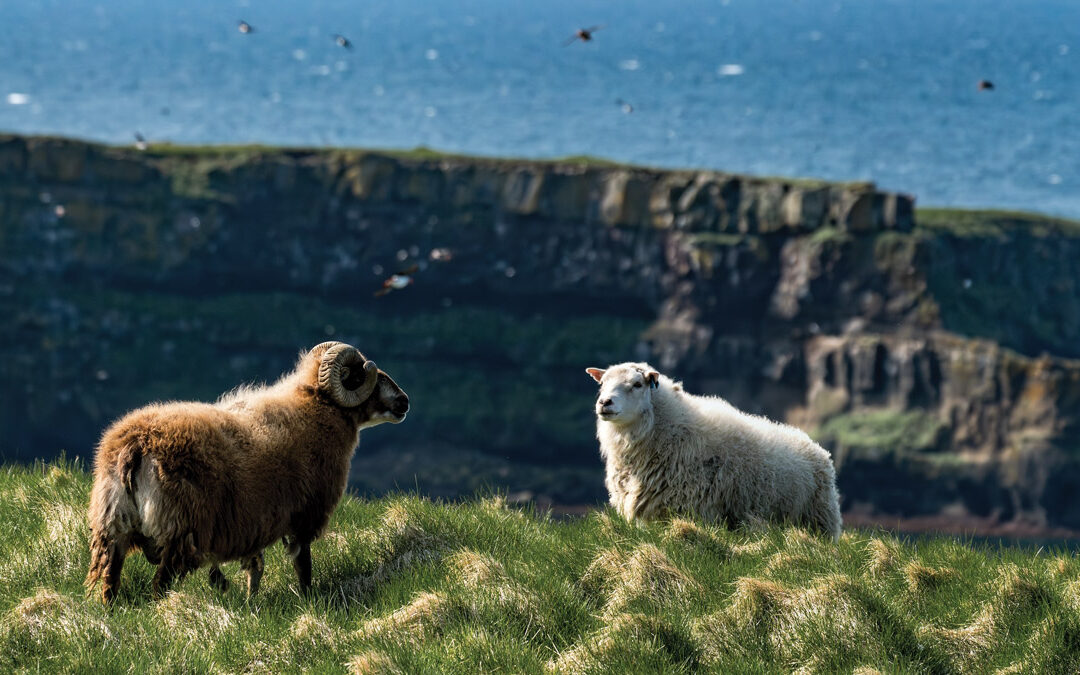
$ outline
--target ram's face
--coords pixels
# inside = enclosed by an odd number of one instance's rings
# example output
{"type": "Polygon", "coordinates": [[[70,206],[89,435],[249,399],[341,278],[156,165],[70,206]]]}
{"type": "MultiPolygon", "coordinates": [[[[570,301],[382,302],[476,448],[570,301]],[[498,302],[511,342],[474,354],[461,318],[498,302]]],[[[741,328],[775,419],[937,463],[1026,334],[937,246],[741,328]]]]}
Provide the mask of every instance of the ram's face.
{"type": "Polygon", "coordinates": [[[380,369],[375,389],[371,396],[357,408],[360,419],[360,429],[367,428],[384,423],[398,424],[404,420],[409,409],[409,399],[405,392],[398,386],[390,376],[380,369]]]}
{"type": "Polygon", "coordinates": [[[652,408],[651,393],[658,386],[659,374],[644,364],[624,364],[603,370],[596,368],[587,369],[588,374],[601,385],[595,407],[598,419],[616,424],[626,424],[636,420],[652,408]]]}

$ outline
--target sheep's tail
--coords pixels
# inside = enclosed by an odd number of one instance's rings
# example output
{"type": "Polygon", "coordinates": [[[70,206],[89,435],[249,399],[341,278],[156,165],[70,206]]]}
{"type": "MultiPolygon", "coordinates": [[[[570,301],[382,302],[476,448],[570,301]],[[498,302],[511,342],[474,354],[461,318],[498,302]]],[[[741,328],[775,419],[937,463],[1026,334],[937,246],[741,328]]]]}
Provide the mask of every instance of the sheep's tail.
{"type": "Polygon", "coordinates": [[[814,510],[816,523],[824,532],[831,536],[833,541],[838,541],[842,533],[842,521],[839,494],[835,484],[835,474],[831,471],[821,473],[818,477],[819,487],[815,496],[817,503],[814,510]]]}
{"type": "Polygon", "coordinates": [[[135,478],[143,459],[141,448],[133,444],[127,444],[118,451],[112,464],[115,469],[111,471],[98,471],[94,481],[88,518],[91,533],[90,542],[90,565],[84,584],[87,596],[91,595],[99,583],[103,582],[102,597],[108,603],[115,595],[124,558],[129,550],[131,532],[136,529],[137,510],[134,499],[135,478]]]}

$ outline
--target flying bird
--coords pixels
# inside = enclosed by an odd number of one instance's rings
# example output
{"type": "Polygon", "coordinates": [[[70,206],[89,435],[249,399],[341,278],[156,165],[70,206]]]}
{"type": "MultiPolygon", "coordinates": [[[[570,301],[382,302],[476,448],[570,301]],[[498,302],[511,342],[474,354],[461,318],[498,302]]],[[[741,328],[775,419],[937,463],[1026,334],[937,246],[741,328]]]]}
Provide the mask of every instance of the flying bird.
{"type": "Polygon", "coordinates": [[[977,88],[979,91],[992,90],[994,89],[994,85],[990,80],[981,79],[977,84],[977,88]]]}
{"type": "Polygon", "coordinates": [[[352,49],[352,44],[350,40],[344,36],[336,33],[333,37],[336,44],[341,47],[347,49],[352,49]]]}
{"type": "Polygon", "coordinates": [[[410,285],[413,281],[413,277],[407,275],[395,274],[383,281],[383,287],[374,293],[374,297],[380,297],[389,293],[395,290],[400,290],[410,285]]]}
{"type": "Polygon", "coordinates": [[[413,276],[419,269],[419,264],[414,264],[408,268],[392,275],[388,278],[384,280],[382,287],[374,293],[374,297],[380,297],[396,290],[401,290],[412,284],[414,280],[413,276]]]}
{"type": "Polygon", "coordinates": [[[254,32],[254,28],[248,23],[246,21],[240,20],[238,23],[238,28],[239,32],[245,34],[249,34],[254,32]]]}
{"type": "Polygon", "coordinates": [[[592,34],[604,27],[603,24],[586,28],[581,28],[576,31],[574,35],[569,38],[564,42],[563,46],[567,46],[578,40],[585,42],[590,42],[593,38],[592,34]]]}
{"type": "Polygon", "coordinates": [[[148,144],[144,136],[139,132],[137,130],[134,134],[135,140],[135,147],[137,150],[144,151],[148,148],[148,144]]]}
{"type": "Polygon", "coordinates": [[[448,248],[435,248],[430,251],[429,256],[430,260],[437,262],[450,262],[453,258],[453,252],[448,248]]]}

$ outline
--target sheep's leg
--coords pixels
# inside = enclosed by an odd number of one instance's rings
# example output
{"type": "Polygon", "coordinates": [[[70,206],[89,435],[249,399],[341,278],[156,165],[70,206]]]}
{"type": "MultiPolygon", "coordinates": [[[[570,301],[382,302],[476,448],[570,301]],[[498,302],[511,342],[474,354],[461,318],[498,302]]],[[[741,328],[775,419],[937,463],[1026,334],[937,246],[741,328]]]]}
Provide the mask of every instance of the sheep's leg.
{"type": "Polygon", "coordinates": [[[215,565],[212,565],[209,571],[209,583],[220,592],[225,593],[228,589],[230,584],[229,581],[221,571],[219,566],[215,565]]]}
{"type": "Polygon", "coordinates": [[[258,591],[264,568],[263,554],[261,552],[243,561],[242,568],[245,572],[247,576],[247,596],[249,599],[258,591]]]}
{"type": "Polygon", "coordinates": [[[768,520],[756,514],[745,514],[742,518],[742,526],[749,532],[755,534],[763,534],[767,532],[770,524],[768,520]]]}
{"type": "Polygon", "coordinates": [[[292,560],[294,569],[297,575],[299,584],[301,591],[305,593],[309,590],[311,583],[311,563],[310,540],[306,541],[301,541],[295,537],[285,537],[283,541],[292,560]]]}

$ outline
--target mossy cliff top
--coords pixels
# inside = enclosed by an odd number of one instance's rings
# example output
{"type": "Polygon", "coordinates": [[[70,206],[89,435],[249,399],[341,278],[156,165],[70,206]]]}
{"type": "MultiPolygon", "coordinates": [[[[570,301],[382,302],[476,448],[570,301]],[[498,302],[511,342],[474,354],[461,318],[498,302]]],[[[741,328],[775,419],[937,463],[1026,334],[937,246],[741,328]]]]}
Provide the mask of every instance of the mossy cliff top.
{"type": "Polygon", "coordinates": [[[869,183],[834,183],[805,179],[763,178],[711,171],[650,169],[585,157],[545,160],[504,159],[439,153],[421,147],[412,151],[347,150],[253,146],[193,146],[149,145],[143,152],[131,147],[105,146],[58,138],[0,135],[0,176],[72,184],[106,180],[132,184],[168,179],[177,194],[230,201],[230,176],[241,179],[253,171],[271,180],[275,189],[291,189],[308,171],[361,199],[415,201],[426,205],[502,209],[510,213],[560,219],[592,221],[613,225],[744,232],[783,230],[804,231],[828,225],[854,230],[911,229],[912,198],[878,191],[869,183]]]}

